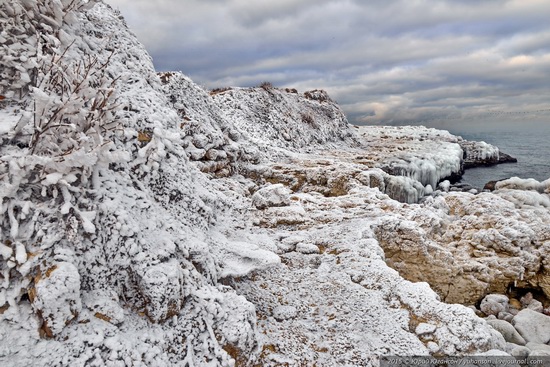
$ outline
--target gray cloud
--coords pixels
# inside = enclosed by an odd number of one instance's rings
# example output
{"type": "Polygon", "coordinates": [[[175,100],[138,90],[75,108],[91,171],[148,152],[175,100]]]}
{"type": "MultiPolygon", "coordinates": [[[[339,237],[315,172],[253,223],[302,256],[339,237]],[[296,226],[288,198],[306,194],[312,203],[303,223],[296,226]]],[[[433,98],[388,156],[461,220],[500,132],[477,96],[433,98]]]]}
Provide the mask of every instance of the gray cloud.
{"type": "Polygon", "coordinates": [[[491,0],[487,1],[457,0],[415,2],[404,0],[365,1],[355,0],[256,0],[187,0],[183,2],[164,0],[152,2],[148,0],[110,0],[111,5],[120,9],[130,26],[149,50],[159,70],[181,70],[199,83],[211,88],[229,85],[248,86],[267,80],[280,87],[295,87],[301,90],[324,88],[342,105],[351,122],[382,124],[422,123],[434,126],[465,123],[478,119],[520,118],[549,119],[549,110],[550,85],[545,77],[550,74],[550,26],[546,18],[550,11],[550,2],[543,0],[491,0]]]}

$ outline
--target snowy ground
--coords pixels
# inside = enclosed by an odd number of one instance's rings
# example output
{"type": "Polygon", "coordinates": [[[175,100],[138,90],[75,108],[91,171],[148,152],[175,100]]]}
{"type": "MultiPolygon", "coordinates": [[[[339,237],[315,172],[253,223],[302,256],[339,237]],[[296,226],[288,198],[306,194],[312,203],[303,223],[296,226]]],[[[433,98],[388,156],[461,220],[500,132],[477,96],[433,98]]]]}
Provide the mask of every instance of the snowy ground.
{"type": "MultiPolygon", "coordinates": [[[[323,91],[300,92],[269,87],[235,88],[213,93],[201,88],[179,73],[156,74],[148,55],[117,13],[100,1],[9,1],[0,3],[1,28],[20,41],[12,44],[2,35],[0,45],[5,55],[0,95],[9,97],[0,108],[0,364],[12,366],[112,366],[377,365],[378,355],[467,355],[509,349],[502,335],[466,306],[442,302],[475,303],[491,292],[505,292],[510,285],[549,294],[548,244],[550,240],[548,184],[517,179],[501,182],[493,194],[447,193],[440,180],[461,173],[465,151],[461,139],[445,132],[419,127],[358,127],[350,126],[338,106],[323,91]],[[39,84],[33,85],[28,72],[38,66],[39,84]],[[425,271],[414,271],[418,264],[425,265],[425,271]],[[83,86],[68,93],[71,85],[83,86]]],[[[474,143],[470,159],[493,157],[498,148],[474,143]]]]}

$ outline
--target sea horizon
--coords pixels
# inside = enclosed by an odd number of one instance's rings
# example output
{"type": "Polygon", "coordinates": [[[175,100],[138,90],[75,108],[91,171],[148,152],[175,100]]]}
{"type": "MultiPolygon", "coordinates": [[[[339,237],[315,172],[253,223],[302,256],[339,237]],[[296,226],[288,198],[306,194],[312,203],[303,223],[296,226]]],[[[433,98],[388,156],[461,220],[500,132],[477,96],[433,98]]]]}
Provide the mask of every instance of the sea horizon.
{"type": "Polygon", "coordinates": [[[460,182],[469,184],[478,189],[482,189],[487,182],[515,177],[526,179],[532,178],[538,181],[543,181],[550,178],[550,146],[547,139],[550,134],[550,124],[538,123],[525,128],[525,125],[516,125],[504,124],[499,126],[491,125],[479,127],[459,127],[448,129],[452,134],[460,136],[467,140],[484,141],[498,147],[501,152],[508,154],[517,159],[517,163],[508,163],[491,166],[473,168],[465,170],[460,182]]]}

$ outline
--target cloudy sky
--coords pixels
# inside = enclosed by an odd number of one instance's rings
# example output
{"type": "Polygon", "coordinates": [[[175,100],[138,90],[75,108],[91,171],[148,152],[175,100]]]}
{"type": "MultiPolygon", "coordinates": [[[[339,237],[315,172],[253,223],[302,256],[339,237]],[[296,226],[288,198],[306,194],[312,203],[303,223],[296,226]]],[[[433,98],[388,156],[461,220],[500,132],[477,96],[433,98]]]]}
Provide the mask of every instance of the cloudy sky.
{"type": "Polygon", "coordinates": [[[128,23],[151,54],[158,70],[179,70],[207,88],[230,86],[253,86],[267,80],[278,87],[293,87],[301,91],[318,88],[326,89],[345,111],[350,121],[357,124],[422,124],[447,128],[460,125],[531,121],[550,122],[550,0],[247,0],[106,0],[121,11],[128,23]]]}

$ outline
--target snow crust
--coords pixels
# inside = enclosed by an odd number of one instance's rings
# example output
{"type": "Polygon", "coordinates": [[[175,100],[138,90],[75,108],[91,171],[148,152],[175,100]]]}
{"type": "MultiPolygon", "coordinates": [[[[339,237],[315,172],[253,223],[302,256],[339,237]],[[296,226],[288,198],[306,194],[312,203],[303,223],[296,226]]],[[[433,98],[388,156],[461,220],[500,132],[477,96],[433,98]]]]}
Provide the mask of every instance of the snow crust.
{"type": "MultiPolygon", "coordinates": [[[[56,365],[140,366],[331,365],[377,365],[379,355],[466,355],[507,349],[503,337],[465,306],[441,302],[475,302],[488,292],[513,282],[547,291],[548,279],[537,275],[538,268],[547,272],[548,184],[515,179],[497,184],[494,194],[445,193],[437,189],[441,180],[461,173],[465,153],[463,141],[447,132],[419,127],[353,127],[324,90],[302,93],[268,86],[207,92],[181,73],[156,73],[148,55],[116,11],[100,1],[9,0],[0,3],[2,66],[0,113],[0,364],[13,366],[56,365]],[[410,271],[425,263],[422,275],[410,271]]],[[[480,146],[473,159],[492,157],[493,147],[480,146]]]]}

